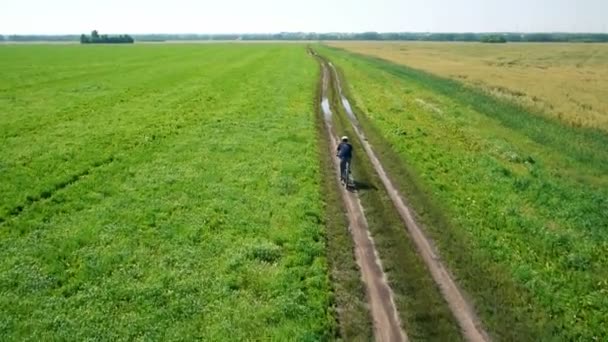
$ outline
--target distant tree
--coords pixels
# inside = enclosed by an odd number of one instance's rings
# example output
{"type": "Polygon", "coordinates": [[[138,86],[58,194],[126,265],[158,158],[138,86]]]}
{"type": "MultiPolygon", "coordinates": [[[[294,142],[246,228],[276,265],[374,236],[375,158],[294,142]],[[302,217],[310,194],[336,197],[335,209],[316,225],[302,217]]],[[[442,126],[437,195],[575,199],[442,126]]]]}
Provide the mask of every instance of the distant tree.
{"type": "Polygon", "coordinates": [[[339,34],[335,33],[324,33],[319,35],[319,39],[322,40],[340,40],[341,38],[339,34]]]}
{"type": "Polygon", "coordinates": [[[486,35],[481,37],[480,41],[484,43],[506,43],[507,41],[507,39],[502,35],[486,35]]]}
{"type": "Polygon", "coordinates": [[[376,32],[365,32],[355,36],[356,39],[369,40],[380,40],[381,38],[380,34],[376,32]]]}
{"type": "Polygon", "coordinates": [[[465,33],[461,36],[462,41],[477,41],[478,39],[476,34],[474,33],[465,33]]]}
{"type": "Polygon", "coordinates": [[[529,33],[531,34],[526,34],[524,38],[525,41],[538,42],[552,42],[567,41],[567,38],[563,37],[559,34],[545,33],[529,33]]]}
{"type": "Polygon", "coordinates": [[[507,33],[505,36],[506,40],[510,42],[521,42],[524,36],[523,34],[519,33],[507,33]]]}
{"type": "Polygon", "coordinates": [[[134,43],[134,39],[131,36],[127,35],[109,36],[105,34],[99,35],[98,31],[94,30],[91,34],[91,37],[87,37],[87,36],[83,34],[80,36],[80,40],[81,44],[89,44],[104,43],[109,44],[130,43],[134,43]]]}
{"type": "Polygon", "coordinates": [[[389,33],[384,33],[380,34],[381,38],[379,39],[384,40],[399,40],[399,33],[395,33],[391,32],[389,33]]]}

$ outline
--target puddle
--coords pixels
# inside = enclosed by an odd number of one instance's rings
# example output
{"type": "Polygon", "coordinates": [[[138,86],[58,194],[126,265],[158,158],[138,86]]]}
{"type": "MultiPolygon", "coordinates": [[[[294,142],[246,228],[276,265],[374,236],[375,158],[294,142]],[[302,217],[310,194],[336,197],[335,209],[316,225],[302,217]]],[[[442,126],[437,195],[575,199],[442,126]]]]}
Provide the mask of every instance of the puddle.
{"type": "Polygon", "coordinates": [[[330,120],[332,115],[330,108],[329,102],[327,98],[323,98],[321,105],[325,120],[330,120]]]}
{"type": "Polygon", "coordinates": [[[349,119],[353,121],[357,124],[358,124],[358,121],[354,113],[348,100],[344,97],[342,97],[342,103],[344,108],[346,112],[349,117],[349,119]]]}

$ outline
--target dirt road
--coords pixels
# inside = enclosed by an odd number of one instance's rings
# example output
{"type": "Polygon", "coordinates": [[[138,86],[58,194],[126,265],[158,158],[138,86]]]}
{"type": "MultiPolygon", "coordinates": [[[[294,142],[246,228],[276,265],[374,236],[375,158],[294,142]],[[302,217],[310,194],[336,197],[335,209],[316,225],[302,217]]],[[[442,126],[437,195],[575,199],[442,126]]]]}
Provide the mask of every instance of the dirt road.
{"type": "MultiPolygon", "coordinates": [[[[388,284],[372,238],[369,232],[368,224],[361,204],[357,195],[342,188],[341,195],[347,212],[349,223],[349,229],[355,244],[355,255],[366,289],[369,306],[373,321],[375,340],[380,341],[408,341],[407,334],[401,329],[401,324],[393,298],[392,291],[388,284]]],[[[338,139],[332,123],[332,114],[328,97],[331,74],[327,65],[320,59],[323,75],[321,108],[323,113],[327,137],[330,147],[330,153],[335,153],[338,139]]],[[[334,161],[336,180],[339,183],[339,163],[336,157],[334,161]]]]}
{"type": "Polygon", "coordinates": [[[331,77],[337,86],[338,93],[343,107],[351,123],[353,128],[373,166],[380,178],[396,209],[399,213],[410,235],[436,283],[440,289],[453,314],[461,328],[463,336],[469,341],[490,341],[489,336],[484,330],[473,309],[472,305],[468,302],[439,257],[432,242],[426,235],[415,220],[411,210],[406,204],[404,198],[394,186],[367,139],[343,91],[338,73],[332,64],[328,63],[327,68],[331,68],[331,77]]]}

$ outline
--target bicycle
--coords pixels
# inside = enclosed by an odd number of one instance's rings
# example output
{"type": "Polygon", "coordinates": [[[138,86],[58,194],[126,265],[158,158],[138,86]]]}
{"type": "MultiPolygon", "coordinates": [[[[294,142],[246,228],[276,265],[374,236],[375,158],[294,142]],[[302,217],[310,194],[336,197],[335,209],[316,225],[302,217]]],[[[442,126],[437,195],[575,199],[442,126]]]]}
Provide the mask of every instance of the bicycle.
{"type": "Polygon", "coordinates": [[[340,166],[341,172],[340,179],[342,183],[346,188],[350,188],[353,186],[354,182],[352,178],[351,164],[351,160],[347,159],[341,159],[340,162],[340,166]]]}

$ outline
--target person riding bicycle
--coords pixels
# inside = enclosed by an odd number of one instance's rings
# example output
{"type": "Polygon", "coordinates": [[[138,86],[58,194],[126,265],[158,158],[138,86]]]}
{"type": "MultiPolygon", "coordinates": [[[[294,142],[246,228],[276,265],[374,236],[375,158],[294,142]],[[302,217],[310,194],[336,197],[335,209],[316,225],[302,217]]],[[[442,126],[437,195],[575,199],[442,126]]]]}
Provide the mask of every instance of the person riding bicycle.
{"type": "Polygon", "coordinates": [[[352,158],[352,153],[353,147],[348,141],[348,136],[343,136],[340,143],[337,148],[337,156],[340,160],[340,178],[344,183],[348,182],[348,174],[344,173],[347,172],[351,169],[346,167],[349,166],[352,158]]]}

